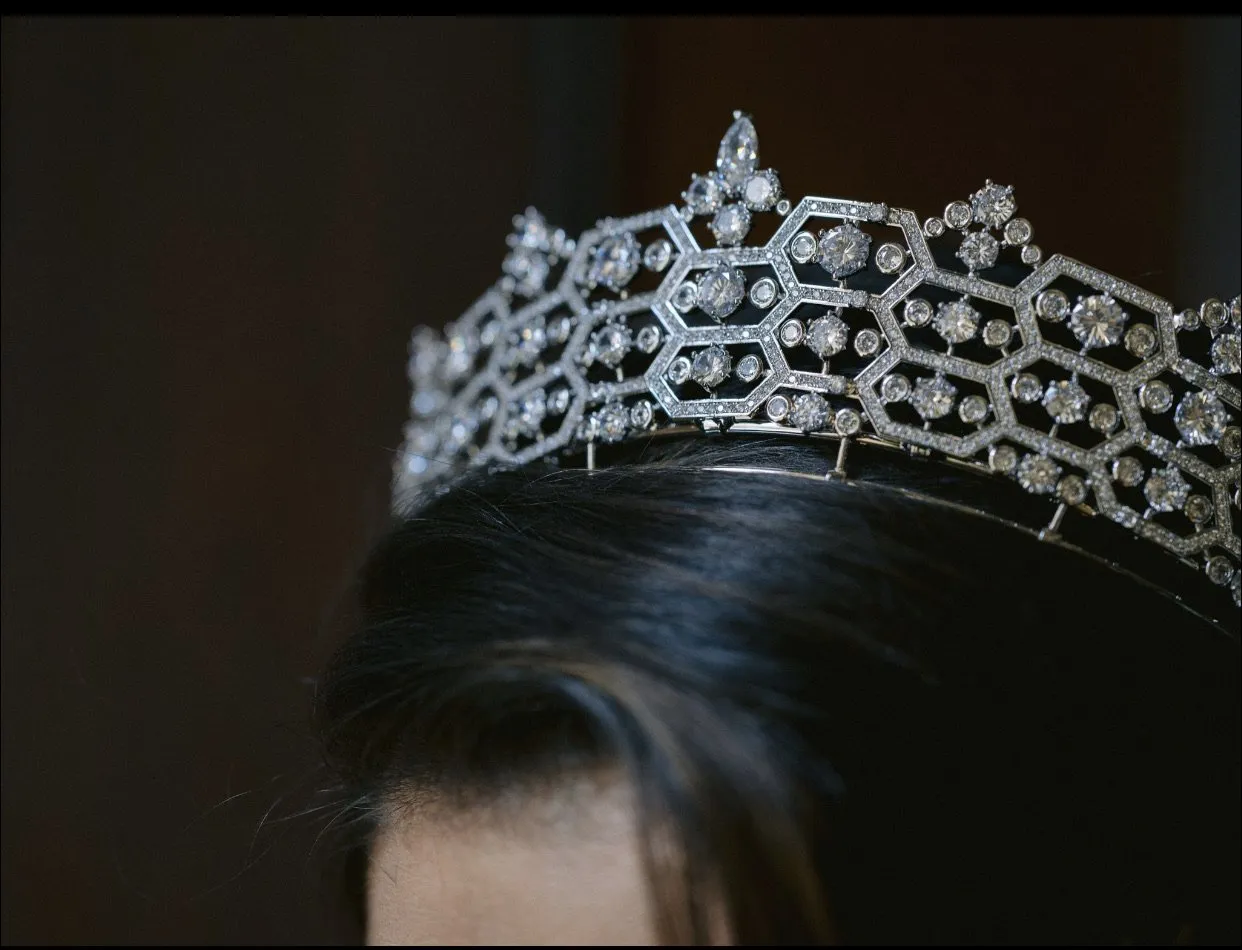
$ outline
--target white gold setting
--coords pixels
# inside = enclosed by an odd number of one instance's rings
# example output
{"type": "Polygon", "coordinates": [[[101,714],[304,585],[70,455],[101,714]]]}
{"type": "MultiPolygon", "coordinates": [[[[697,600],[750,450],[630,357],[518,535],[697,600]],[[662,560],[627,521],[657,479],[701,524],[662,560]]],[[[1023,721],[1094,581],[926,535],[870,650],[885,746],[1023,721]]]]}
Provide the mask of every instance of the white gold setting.
{"type": "Polygon", "coordinates": [[[428,489],[472,465],[514,466],[685,424],[763,423],[767,430],[856,439],[942,456],[1046,499],[1053,534],[1066,508],[1103,516],[1192,564],[1240,598],[1239,485],[1239,302],[1214,299],[1181,311],[1137,286],[1030,243],[1034,227],[1018,213],[1013,187],[991,183],[930,219],[877,203],[808,196],[788,206],[778,173],[759,164],[759,140],[751,117],[736,112],[711,168],[692,177],[681,203],[625,218],[606,218],[573,241],[531,209],[516,218],[500,280],[441,334],[420,328],[410,341],[411,416],[395,469],[393,508],[404,509],[428,489]],[[744,238],[765,214],[780,224],[763,246],[747,246],[744,238]],[[716,238],[716,247],[701,247],[690,227],[695,220],[716,238]],[[824,365],[805,368],[812,352],[824,365]],[[851,281],[866,273],[865,291],[851,281]]]}

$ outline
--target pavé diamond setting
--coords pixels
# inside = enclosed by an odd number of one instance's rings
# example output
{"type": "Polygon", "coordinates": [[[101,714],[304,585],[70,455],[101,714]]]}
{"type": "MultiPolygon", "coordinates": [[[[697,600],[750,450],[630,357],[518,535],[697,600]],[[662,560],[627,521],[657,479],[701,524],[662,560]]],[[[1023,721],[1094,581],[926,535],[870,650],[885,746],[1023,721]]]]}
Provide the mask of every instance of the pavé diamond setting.
{"type": "Polygon", "coordinates": [[[395,468],[393,509],[405,510],[446,479],[474,466],[517,466],[582,452],[586,447],[696,425],[866,443],[946,458],[989,479],[1003,479],[1048,507],[1047,537],[1056,538],[1068,510],[1115,523],[1176,556],[1169,563],[1197,564],[1210,584],[1227,589],[1239,604],[1240,400],[1239,299],[1215,299],[1181,309],[1133,284],[1032,244],[1033,226],[1019,211],[1013,186],[991,182],[930,218],[880,203],[819,197],[788,200],[778,172],[760,165],[759,136],[752,117],[736,112],[709,167],[692,176],[678,203],[625,218],[605,218],[575,240],[552,228],[532,208],[515,219],[499,281],[441,334],[419,328],[410,342],[411,415],[395,468]],[[761,219],[776,223],[763,244],[745,244],[761,219]]]}

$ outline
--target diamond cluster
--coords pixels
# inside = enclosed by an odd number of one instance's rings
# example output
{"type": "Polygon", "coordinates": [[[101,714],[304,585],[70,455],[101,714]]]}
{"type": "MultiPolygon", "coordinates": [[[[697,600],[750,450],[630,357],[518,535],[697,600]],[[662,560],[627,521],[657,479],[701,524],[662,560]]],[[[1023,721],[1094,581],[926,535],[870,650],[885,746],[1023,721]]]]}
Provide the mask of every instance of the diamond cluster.
{"type": "Polygon", "coordinates": [[[880,204],[809,196],[791,207],[775,171],[760,166],[758,134],[750,117],[736,112],[709,171],[692,176],[679,204],[597,224],[574,241],[531,210],[515,218],[501,280],[441,334],[420,327],[410,344],[411,416],[396,469],[394,505],[401,508],[424,488],[471,465],[516,465],[690,421],[722,428],[740,420],[840,439],[854,437],[953,458],[1049,500],[1051,526],[1069,509],[1102,515],[1201,568],[1242,601],[1238,531],[1242,437],[1239,427],[1239,298],[1178,311],[1154,294],[1061,255],[1044,257],[1010,187],[991,182],[921,223],[914,213],[880,204]],[[760,216],[775,215],[776,233],[759,247],[743,243],[760,216]],[[939,245],[958,266],[938,264],[931,250],[939,245]],[[1007,261],[1018,279],[995,277],[1007,261]],[[860,274],[867,276],[866,291],[850,284],[860,274]]]}

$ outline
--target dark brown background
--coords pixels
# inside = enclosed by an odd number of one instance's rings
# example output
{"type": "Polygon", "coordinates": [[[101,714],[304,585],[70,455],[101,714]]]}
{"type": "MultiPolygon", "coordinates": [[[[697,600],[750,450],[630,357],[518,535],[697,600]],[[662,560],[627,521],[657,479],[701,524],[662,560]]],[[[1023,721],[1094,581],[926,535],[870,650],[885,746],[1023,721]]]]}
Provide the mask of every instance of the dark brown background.
{"type": "Polygon", "coordinates": [[[1186,303],[1239,290],[1239,21],[1151,19],[685,19],[649,20],[4,20],[3,52],[3,942],[331,942],[356,936],[322,884],[314,824],[289,820],[317,782],[305,721],[312,677],[333,636],[324,623],[383,514],[389,466],[405,408],[404,345],[412,324],[447,320],[496,277],[511,214],[533,201],[569,228],[676,200],[692,172],[707,169],[734,107],[756,114],[764,162],[778,168],[789,191],[885,201],[931,213],[991,178],[1013,184],[1040,242],[1186,303]]]}

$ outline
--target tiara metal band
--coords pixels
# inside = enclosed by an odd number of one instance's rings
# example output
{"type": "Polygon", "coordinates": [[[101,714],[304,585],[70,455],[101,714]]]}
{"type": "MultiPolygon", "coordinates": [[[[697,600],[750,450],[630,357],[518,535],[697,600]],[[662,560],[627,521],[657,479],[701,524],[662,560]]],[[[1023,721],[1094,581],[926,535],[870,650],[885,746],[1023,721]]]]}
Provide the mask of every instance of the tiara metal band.
{"type": "MultiPolygon", "coordinates": [[[[1059,535],[1063,519],[1099,515],[1169,555],[1152,569],[1132,570],[1130,550],[1118,553],[1126,568],[1162,590],[1182,590],[1182,565],[1193,564],[1226,606],[1207,612],[1218,619],[1241,604],[1242,431],[1239,427],[1242,310],[1238,297],[1177,311],[1157,294],[1061,255],[1044,257],[1010,187],[992,182],[927,219],[880,203],[813,197],[791,204],[776,171],[760,166],[757,134],[751,117],[736,112],[710,171],[692,176],[680,203],[626,218],[606,218],[574,240],[530,209],[516,218],[500,280],[443,332],[416,329],[410,348],[411,416],[394,470],[393,510],[408,511],[469,467],[513,467],[548,461],[668,430],[829,435],[839,440],[836,472],[846,474],[851,444],[874,443],[944,460],[1046,505],[1045,536],[1059,535]]],[[[994,494],[980,490],[976,511],[987,514],[994,494]]]]}
{"type": "Polygon", "coordinates": [[[1118,563],[1071,542],[1049,527],[1035,529],[996,514],[910,488],[849,478],[830,470],[825,476],[774,468],[721,465],[703,466],[700,471],[708,472],[768,477],[788,477],[822,483],[829,480],[836,480],[862,490],[888,492],[920,503],[988,521],[1019,532],[1041,542],[1050,544],[1081,556],[1171,600],[1199,619],[1215,627],[1223,633],[1236,635],[1221,619],[1203,613],[1180,594],[1153,582],[1118,563]]]}

